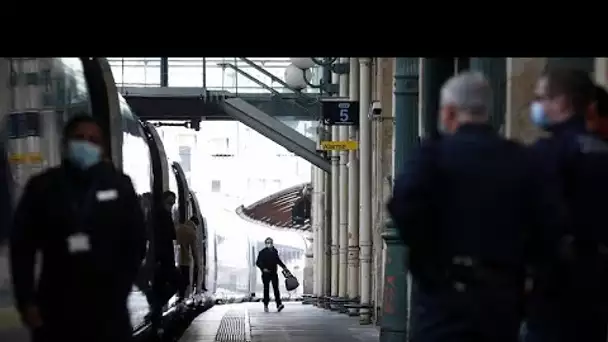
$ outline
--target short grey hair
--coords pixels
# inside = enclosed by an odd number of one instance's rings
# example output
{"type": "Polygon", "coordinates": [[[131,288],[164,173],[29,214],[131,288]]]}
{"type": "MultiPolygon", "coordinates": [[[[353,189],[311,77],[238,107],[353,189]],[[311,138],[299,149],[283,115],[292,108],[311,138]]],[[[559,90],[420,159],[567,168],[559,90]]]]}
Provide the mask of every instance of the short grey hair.
{"type": "Polygon", "coordinates": [[[476,72],[463,72],[449,79],[443,86],[441,90],[441,105],[454,105],[459,111],[467,113],[474,116],[487,116],[492,105],[492,89],[487,79],[482,73],[476,72]]]}

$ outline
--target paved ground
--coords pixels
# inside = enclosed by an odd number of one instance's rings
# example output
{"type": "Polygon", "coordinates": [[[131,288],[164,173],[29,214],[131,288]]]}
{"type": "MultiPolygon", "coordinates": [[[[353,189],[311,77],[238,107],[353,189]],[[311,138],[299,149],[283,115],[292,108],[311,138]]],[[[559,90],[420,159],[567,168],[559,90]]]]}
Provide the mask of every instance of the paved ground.
{"type": "Polygon", "coordinates": [[[379,333],[376,327],[359,325],[357,318],[317,308],[310,305],[303,305],[299,302],[285,303],[285,309],[279,314],[272,304],[270,313],[264,313],[262,303],[250,303],[223,305],[216,306],[199,316],[184,334],[180,342],[314,342],[318,341],[345,342],[355,341],[366,342],[379,342],[379,333]]]}

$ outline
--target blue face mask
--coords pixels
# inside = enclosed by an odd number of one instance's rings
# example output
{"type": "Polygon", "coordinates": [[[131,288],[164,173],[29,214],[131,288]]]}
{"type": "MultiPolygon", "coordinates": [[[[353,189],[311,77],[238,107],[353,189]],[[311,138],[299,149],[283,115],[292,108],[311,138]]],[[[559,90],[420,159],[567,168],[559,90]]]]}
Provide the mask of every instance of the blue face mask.
{"type": "Polygon", "coordinates": [[[86,141],[77,140],[73,140],[68,143],[67,158],[74,164],[83,170],[87,169],[101,161],[101,148],[93,143],[86,141]]]}
{"type": "Polygon", "coordinates": [[[530,109],[530,117],[533,123],[538,127],[543,128],[547,128],[551,123],[544,109],[543,105],[539,102],[532,102],[530,109]]]}

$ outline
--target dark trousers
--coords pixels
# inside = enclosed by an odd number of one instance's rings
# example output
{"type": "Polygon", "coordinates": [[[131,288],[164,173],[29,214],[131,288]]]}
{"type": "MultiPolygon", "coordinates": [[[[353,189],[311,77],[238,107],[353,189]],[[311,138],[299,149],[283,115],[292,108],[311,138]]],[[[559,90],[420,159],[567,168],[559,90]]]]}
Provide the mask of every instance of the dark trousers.
{"type": "Polygon", "coordinates": [[[153,325],[160,323],[163,308],[179,289],[180,278],[179,273],[175,266],[171,265],[158,265],[155,271],[150,298],[148,298],[151,309],[150,317],[153,325]]]}
{"type": "Polygon", "coordinates": [[[182,299],[184,298],[187,290],[190,285],[190,266],[185,265],[181,265],[179,266],[180,278],[180,287],[178,292],[178,296],[181,300],[182,299]]]}
{"type": "Polygon", "coordinates": [[[539,281],[530,301],[530,312],[527,321],[527,332],[525,338],[525,342],[542,342],[546,341],[565,342],[583,341],[588,342],[607,342],[608,310],[607,299],[608,285],[605,275],[600,266],[594,267],[592,260],[570,265],[561,265],[546,278],[539,281]]]}
{"type": "Polygon", "coordinates": [[[282,304],[278,281],[278,273],[262,273],[263,291],[263,302],[265,306],[268,306],[270,299],[269,291],[270,289],[270,284],[272,283],[273,290],[276,303],[277,307],[282,304]]]}
{"type": "Polygon", "coordinates": [[[508,287],[502,288],[493,288],[482,286],[473,287],[469,285],[465,291],[461,292],[448,285],[427,289],[415,281],[412,288],[411,323],[411,342],[518,342],[521,317],[521,302],[520,289],[508,287]]]}

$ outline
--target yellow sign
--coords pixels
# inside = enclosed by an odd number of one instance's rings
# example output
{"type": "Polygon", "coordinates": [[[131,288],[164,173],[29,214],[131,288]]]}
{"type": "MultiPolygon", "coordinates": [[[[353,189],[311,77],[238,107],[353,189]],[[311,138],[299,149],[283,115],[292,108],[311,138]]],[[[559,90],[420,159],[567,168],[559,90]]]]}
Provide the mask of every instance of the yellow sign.
{"type": "Polygon", "coordinates": [[[356,141],[322,141],[321,144],[322,149],[327,151],[346,150],[357,150],[358,148],[358,142],[356,141]]]}
{"type": "Polygon", "coordinates": [[[18,164],[25,164],[38,163],[42,162],[43,158],[41,153],[37,153],[36,152],[32,153],[16,153],[9,156],[9,160],[11,163],[18,164]]]}

